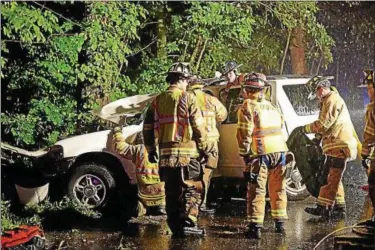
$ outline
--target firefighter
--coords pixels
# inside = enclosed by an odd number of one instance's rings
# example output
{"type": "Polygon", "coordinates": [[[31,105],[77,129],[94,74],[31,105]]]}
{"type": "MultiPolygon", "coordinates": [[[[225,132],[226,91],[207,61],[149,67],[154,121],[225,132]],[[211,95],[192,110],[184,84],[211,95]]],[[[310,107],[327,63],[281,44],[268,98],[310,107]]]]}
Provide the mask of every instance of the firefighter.
{"type": "Polygon", "coordinates": [[[317,201],[317,206],[313,208],[309,207],[305,208],[306,212],[313,215],[327,217],[335,216],[336,217],[344,217],[346,213],[346,209],[344,188],[342,182],[342,177],[346,168],[346,164],[349,159],[356,159],[357,153],[358,139],[351,120],[346,104],[327,78],[319,76],[315,76],[305,85],[310,92],[308,98],[311,100],[317,97],[320,103],[320,111],[318,119],[312,123],[296,128],[305,133],[315,133],[317,138],[322,141],[323,152],[326,157],[323,169],[329,169],[326,185],[321,187],[317,201]]]}
{"type": "MultiPolygon", "coordinates": [[[[367,87],[367,92],[371,102],[367,105],[365,117],[365,125],[363,139],[364,137],[364,142],[362,146],[361,157],[362,155],[362,164],[366,169],[368,171],[368,175],[369,193],[373,208],[375,209],[375,155],[374,151],[375,135],[375,123],[374,119],[375,115],[374,91],[374,70],[364,70],[365,78],[363,83],[358,87],[367,87]],[[370,163],[368,167],[368,162],[370,163]]],[[[375,222],[375,217],[373,217],[372,221],[375,222]]]]}
{"type": "Polygon", "coordinates": [[[238,112],[237,138],[239,149],[239,153],[243,157],[245,164],[244,178],[247,183],[247,219],[249,223],[249,228],[248,235],[252,238],[260,238],[264,220],[265,206],[266,184],[268,179],[268,189],[271,202],[271,213],[275,223],[276,232],[284,233],[284,221],[288,218],[286,209],[287,205],[286,184],[285,176],[286,172],[286,152],[289,151],[281,131],[283,122],[283,118],[278,108],[264,98],[263,92],[264,88],[268,86],[265,75],[258,73],[250,73],[245,79],[244,85],[242,85],[244,101],[238,112]]]}
{"type": "Polygon", "coordinates": [[[224,102],[226,101],[228,94],[229,90],[231,86],[240,85],[243,83],[245,75],[243,74],[239,74],[238,72],[238,68],[242,66],[242,64],[238,64],[234,61],[227,61],[224,66],[224,69],[222,75],[226,77],[227,82],[226,86],[224,90],[220,95],[220,99],[224,102]]]}
{"type": "Polygon", "coordinates": [[[166,214],[165,209],[165,200],[164,183],[160,181],[158,170],[158,164],[149,162],[147,150],[143,144],[142,135],[138,133],[136,140],[139,144],[135,145],[129,145],[123,136],[121,127],[115,127],[113,130],[113,147],[118,154],[131,161],[136,165],[136,174],[138,189],[138,195],[140,202],[137,209],[139,216],[144,215],[147,208],[147,213],[151,215],[162,215],[166,214]]]}
{"type": "Polygon", "coordinates": [[[227,111],[224,105],[216,98],[206,93],[202,90],[204,85],[203,80],[196,76],[190,80],[189,87],[189,92],[194,95],[197,101],[197,104],[201,110],[204,120],[207,137],[207,144],[210,145],[209,154],[206,165],[204,168],[204,176],[203,176],[205,187],[205,193],[202,205],[201,204],[200,210],[201,212],[210,213],[215,213],[215,209],[207,207],[207,195],[213,170],[217,168],[218,160],[218,143],[220,135],[218,130],[217,125],[224,121],[227,117],[227,111]]]}
{"type": "Polygon", "coordinates": [[[146,114],[143,129],[143,133],[146,147],[149,154],[150,162],[159,162],[161,180],[165,181],[167,221],[169,227],[175,237],[191,234],[204,235],[206,231],[198,226],[198,221],[199,207],[202,201],[202,195],[204,195],[203,172],[202,166],[200,162],[200,155],[206,158],[207,156],[206,134],[204,128],[204,123],[201,111],[197,105],[195,96],[187,92],[188,81],[191,76],[188,63],[179,62],[172,65],[169,70],[166,80],[170,85],[166,91],[157,96],[151,104],[146,114]]]}

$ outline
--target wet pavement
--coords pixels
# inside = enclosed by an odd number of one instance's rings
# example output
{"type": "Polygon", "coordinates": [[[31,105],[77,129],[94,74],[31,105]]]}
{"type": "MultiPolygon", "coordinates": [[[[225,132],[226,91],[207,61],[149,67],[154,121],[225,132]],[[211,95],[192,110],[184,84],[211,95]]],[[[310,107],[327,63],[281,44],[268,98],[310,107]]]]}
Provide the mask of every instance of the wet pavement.
{"type": "MultiPolygon", "coordinates": [[[[149,216],[132,219],[128,225],[124,222],[119,228],[109,228],[99,223],[94,227],[76,230],[56,231],[47,231],[46,235],[50,249],[180,249],[271,249],[312,249],[327,234],[337,229],[351,225],[369,217],[369,212],[364,212],[364,205],[369,206],[365,202],[366,193],[359,188],[366,183],[366,177],[359,162],[353,162],[348,164],[347,170],[344,176],[344,184],[346,189],[347,215],[345,219],[333,221],[320,221],[304,212],[304,207],[314,204],[314,198],[311,197],[303,201],[293,202],[288,202],[288,211],[289,219],[286,223],[286,234],[283,236],[274,232],[274,227],[269,211],[267,212],[261,240],[253,240],[245,238],[244,233],[246,228],[245,215],[245,201],[240,199],[233,200],[229,203],[223,204],[214,216],[202,216],[201,225],[206,228],[207,234],[205,238],[193,237],[182,239],[172,239],[167,227],[164,216],[149,216]]],[[[333,249],[333,238],[331,237],[317,249],[333,249]]]]}

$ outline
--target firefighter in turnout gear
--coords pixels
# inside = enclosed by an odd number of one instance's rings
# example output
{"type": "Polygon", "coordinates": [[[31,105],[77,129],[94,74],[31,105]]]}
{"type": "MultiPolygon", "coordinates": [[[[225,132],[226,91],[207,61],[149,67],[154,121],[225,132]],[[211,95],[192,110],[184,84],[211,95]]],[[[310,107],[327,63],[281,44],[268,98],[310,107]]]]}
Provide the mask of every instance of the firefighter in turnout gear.
{"type": "Polygon", "coordinates": [[[207,135],[207,140],[209,155],[206,164],[204,168],[204,176],[203,176],[205,187],[205,194],[202,205],[200,208],[200,211],[208,213],[214,213],[216,209],[207,207],[207,194],[210,184],[210,180],[212,176],[213,170],[217,168],[219,152],[218,151],[218,143],[220,135],[217,126],[226,119],[228,114],[226,109],[222,103],[216,98],[206,93],[202,90],[204,85],[203,81],[199,77],[195,76],[190,80],[189,87],[189,92],[195,96],[198,105],[202,112],[202,115],[204,119],[205,128],[207,135]]]}
{"type": "Polygon", "coordinates": [[[296,128],[305,133],[315,133],[317,138],[322,140],[323,153],[326,157],[324,169],[329,169],[326,185],[320,188],[319,196],[317,202],[317,206],[313,208],[308,207],[304,210],[312,215],[328,217],[332,215],[336,217],[344,217],[346,212],[345,196],[342,181],[342,177],[346,168],[347,160],[357,158],[358,147],[361,147],[352,123],[347,107],[344,101],[335,89],[331,87],[330,81],[324,77],[316,76],[306,83],[306,86],[310,92],[308,99],[313,99],[317,97],[320,103],[320,111],[318,119],[312,123],[296,128]]]}
{"type": "Polygon", "coordinates": [[[154,99],[149,108],[146,114],[143,128],[143,132],[145,143],[149,156],[151,162],[159,162],[161,180],[165,182],[167,222],[174,236],[176,237],[192,234],[204,235],[205,231],[198,227],[198,221],[199,207],[202,202],[202,198],[204,194],[203,173],[203,168],[200,158],[207,158],[207,153],[206,134],[204,128],[204,123],[201,111],[197,105],[196,97],[186,91],[188,81],[191,76],[188,64],[179,62],[172,65],[168,72],[166,80],[170,83],[169,88],[154,99]]]}
{"type": "MultiPolygon", "coordinates": [[[[375,137],[375,123],[374,119],[375,115],[374,85],[374,70],[364,70],[365,75],[364,82],[358,87],[367,87],[368,95],[370,99],[370,102],[367,106],[365,116],[365,123],[364,134],[363,136],[364,140],[361,153],[362,159],[362,164],[368,172],[369,193],[374,211],[375,211],[375,155],[374,151],[375,137]]],[[[371,220],[375,223],[375,217],[371,220]]]]}
{"type": "Polygon", "coordinates": [[[165,209],[165,201],[164,182],[160,182],[158,164],[149,162],[147,150],[143,144],[142,135],[138,134],[136,139],[137,145],[131,145],[126,142],[123,136],[121,127],[115,127],[113,130],[113,147],[118,154],[131,161],[136,165],[136,174],[138,189],[138,195],[140,202],[137,209],[139,217],[145,213],[145,206],[148,214],[155,215],[162,215],[166,214],[165,209]]]}
{"type": "Polygon", "coordinates": [[[238,64],[234,61],[227,61],[224,66],[224,67],[222,75],[226,77],[227,82],[226,86],[224,90],[220,95],[221,102],[225,102],[227,98],[230,87],[237,85],[242,85],[244,81],[245,75],[243,74],[239,74],[238,72],[238,68],[242,66],[242,64],[238,64]]]}
{"type": "Polygon", "coordinates": [[[238,112],[237,140],[240,154],[244,159],[246,165],[244,173],[245,180],[247,183],[247,219],[249,223],[249,228],[248,235],[253,238],[260,238],[264,220],[266,187],[268,179],[268,189],[271,202],[271,213],[275,222],[276,232],[284,232],[284,220],[287,219],[287,210],[286,179],[285,181],[286,167],[285,165],[288,148],[282,133],[283,118],[278,108],[264,98],[263,91],[267,84],[265,75],[258,73],[250,73],[242,86],[243,90],[244,101],[238,112]]]}

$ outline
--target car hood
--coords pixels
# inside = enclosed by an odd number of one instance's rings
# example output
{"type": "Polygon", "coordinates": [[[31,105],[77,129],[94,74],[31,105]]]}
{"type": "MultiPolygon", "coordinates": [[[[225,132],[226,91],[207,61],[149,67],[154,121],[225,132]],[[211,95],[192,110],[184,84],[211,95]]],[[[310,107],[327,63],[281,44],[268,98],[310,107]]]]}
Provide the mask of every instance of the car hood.
{"type": "Polygon", "coordinates": [[[141,95],[137,95],[124,98],[110,103],[104,106],[93,111],[93,114],[97,116],[102,119],[121,125],[125,125],[125,118],[133,116],[136,114],[142,113],[146,109],[148,105],[158,94],[154,93],[153,94],[141,95]]]}

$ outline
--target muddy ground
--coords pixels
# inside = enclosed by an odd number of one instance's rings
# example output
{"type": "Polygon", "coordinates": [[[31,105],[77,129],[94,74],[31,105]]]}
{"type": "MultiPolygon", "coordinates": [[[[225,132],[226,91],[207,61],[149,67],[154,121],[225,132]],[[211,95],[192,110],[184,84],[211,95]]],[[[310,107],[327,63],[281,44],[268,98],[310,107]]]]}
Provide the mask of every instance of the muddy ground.
{"type": "MultiPolygon", "coordinates": [[[[240,199],[233,200],[229,203],[223,203],[214,216],[205,216],[201,217],[201,223],[207,230],[206,238],[192,237],[181,239],[172,239],[167,227],[164,216],[147,216],[139,218],[132,218],[128,223],[118,214],[110,214],[99,220],[73,218],[70,229],[65,217],[65,226],[63,230],[56,230],[52,227],[46,228],[46,237],[48,241],[48,249],[180,249],[303,249],[311,249],[327,234],[339,228],[349,226],[371,216],[368,209],[369,203],[365,201],[365,192],[359,188],[366,183],[366,177],[358,161],[349,164],[344,177],[344,184],[346,188],[347,214],[346,219],[331,221],[322,221],[307,214],[303,211],[305,206],[314,205],[314,198],[311,197],[303,201],[289,202],[288,207],[289,220],[286,225],[286,235],[284,236],[275,233],[269,210],[265,219],[265,229],[261,240],[251,240],[244,237],[245,225],[245,201],[240,199]]],[[[319,249],[329,249],[333,247],[333,238],[329,238],[319,249]]],[[[61,223],[61,218],[55,218],[48,222],[52,225],[56,222],[61,223]]]]}

